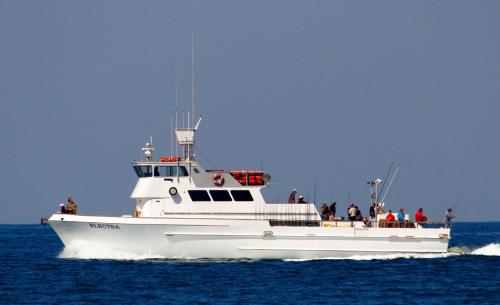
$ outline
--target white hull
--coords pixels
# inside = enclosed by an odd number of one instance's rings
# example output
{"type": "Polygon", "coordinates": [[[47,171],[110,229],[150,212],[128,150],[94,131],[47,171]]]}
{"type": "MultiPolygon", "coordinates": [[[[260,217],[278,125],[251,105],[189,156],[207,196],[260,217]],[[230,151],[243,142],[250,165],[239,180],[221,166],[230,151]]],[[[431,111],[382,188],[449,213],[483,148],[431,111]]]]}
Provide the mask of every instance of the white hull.
{"type": "Polygon", "coordinates": [[[102,247],[138,255],[155,256],[170,258],[206,258],[303,259],[398,253],[447,253],[450,229],[442,228],[431,229],[330,227],[316,227],[270,226],[267,220],[234,219],[154,218],[107,217],[53,214],[48,223],[53,227],[65,246],[69,247],[74,244],[83,243],[97,248],[102,247]]]}

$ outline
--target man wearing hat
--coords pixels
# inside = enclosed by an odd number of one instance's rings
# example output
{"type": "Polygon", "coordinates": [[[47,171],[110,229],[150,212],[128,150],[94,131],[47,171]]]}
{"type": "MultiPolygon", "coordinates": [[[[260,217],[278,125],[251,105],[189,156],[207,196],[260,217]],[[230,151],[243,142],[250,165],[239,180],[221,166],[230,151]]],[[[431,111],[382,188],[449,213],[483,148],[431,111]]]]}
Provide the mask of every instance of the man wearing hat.
{"type": "Polygon", "coordinates": [[[303,196],[299,196],[298,198],[298,202],[296,203],[306,203],[306,201],[305,201],[303,196]]]}
{"type": "Polygon", "coordinates": [[[76,214],[77,210],[77,206],[72,197],[69,197],[66,204],[64,208],[64,210],[66,214],[76,214]]]}

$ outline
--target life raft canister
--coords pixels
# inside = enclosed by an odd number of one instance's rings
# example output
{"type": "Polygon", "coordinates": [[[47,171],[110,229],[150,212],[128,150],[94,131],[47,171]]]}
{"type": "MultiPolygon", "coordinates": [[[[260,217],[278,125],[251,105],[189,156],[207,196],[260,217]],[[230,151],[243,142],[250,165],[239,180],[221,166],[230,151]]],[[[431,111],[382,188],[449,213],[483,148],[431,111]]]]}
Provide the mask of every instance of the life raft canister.
{"type": "Polygon", "coordinates": [[[218,173],[213,176],[212,180],[215,186],[219,186],[219,187],[224,185],[225,181],[225,180],[222,174],[218,173]]]}
{"type": "Polygon", "coordinates": [[[178,156],[164,156],[160,158],[161,162],[176,162],[181,161],[181,158],[178,156]]]}

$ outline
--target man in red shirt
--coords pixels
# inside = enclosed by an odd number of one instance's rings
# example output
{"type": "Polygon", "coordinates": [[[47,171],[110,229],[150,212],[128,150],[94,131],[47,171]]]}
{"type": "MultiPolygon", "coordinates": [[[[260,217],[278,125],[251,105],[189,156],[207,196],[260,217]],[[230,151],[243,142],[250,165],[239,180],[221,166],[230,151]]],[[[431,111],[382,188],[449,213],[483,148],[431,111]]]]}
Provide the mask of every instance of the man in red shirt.
{"type": "Polygon", "coordinates": [[[422,222],[427,222],[428,220],[428,218],[424,215],[423,214],[423,208],[419,208],[416,213],[415,216],[415,220],[417,223],[422,222]]]}
{"type": "Polygon", "coordinates": [[[395,227],[395,217],[392,213],[392,209],[391,211],[390,209],[386,217],[386,222],[388,223],[388,227],[395,227]]]}
{"type": "Polygon", "coordinates": [[[395,216],[393,215],[391,210],[390,209],[386,217],[387,222],[388,221],[393,221],[395,220],[395,216]]]}

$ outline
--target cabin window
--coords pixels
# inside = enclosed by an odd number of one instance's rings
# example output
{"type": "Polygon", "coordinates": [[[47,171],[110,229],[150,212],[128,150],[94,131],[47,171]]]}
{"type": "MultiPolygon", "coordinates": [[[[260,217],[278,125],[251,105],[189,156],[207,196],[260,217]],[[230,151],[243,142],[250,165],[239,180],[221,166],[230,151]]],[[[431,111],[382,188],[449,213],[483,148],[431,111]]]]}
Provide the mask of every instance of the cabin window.
{"type": "Polygon", "coordinates": [[[253,198],[251,194],[248,190],[233,190],[232,189],[231,194],[235,201],[253,201],[253,198]]]}
{"type": "Polygon", "coordinates": [[[211,196],[214,201],[232,201],[232,199],[228,191],[224,190],[211,190],[209,191],[211,196]]]}
{"type": "Polygon", "coordinates": [[[200,201],[211,201],[211,200],[206,190],[188,190],[188,192],[193,202],[200,201]]]}
{"type": "Polygon", "coordinates": [[[148,165],[138,165],[133,167],[138,177],[151,177],[152,175],[152,167],[148,165]]]}
{"type": "Polygon", "coordinates": [[[167,177],[188,176],[188,172],[184,166],[155,166],[154,172],[154,176],[157,177],[167,177]]]}
{"type": "Polygon", "coordinates": [[[175,176],[179,175],[177,176],[188,176],[188,172],[186,168],[187,167],[181,166],[177,166],[179,167],[173,167],[174,169],[173,175],[175,176]],[[177,172],[178,169],[178,174],[177,172]]]}

